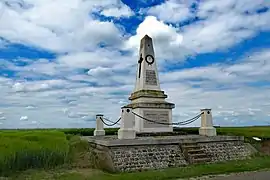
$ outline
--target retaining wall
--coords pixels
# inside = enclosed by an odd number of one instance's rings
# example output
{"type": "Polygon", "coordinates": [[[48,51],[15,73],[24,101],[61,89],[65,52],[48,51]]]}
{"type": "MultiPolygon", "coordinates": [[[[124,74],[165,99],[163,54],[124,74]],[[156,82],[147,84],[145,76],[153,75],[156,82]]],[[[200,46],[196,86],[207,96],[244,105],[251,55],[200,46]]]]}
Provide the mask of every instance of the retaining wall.
{"type": "Polygon", "coordinates": [[[195,144],[201,148],[210,158],[210,162],[217,162],[242,159],[248,158],[257,151],[250,144],[244,143],[243,138],[216,138],[212,139],[200,137],[196,139],[179,139],[177,143],[174,139],[161,139],[153,141],[149,140],[147,141],[143,140],[141,145],[138,140],[136,143],[129,141],[131,142],[126,141],[121,143],[118,139],[116,143],[111,143],[115,140],[100,140],[88,139],[93,151],[94,158],[99,168],[112,172],[123,172],[142,171],[152,169],[162,169],[170,167],[182,167],[190,164],[183,152],[181,146],[183,144],[195,144]]]}

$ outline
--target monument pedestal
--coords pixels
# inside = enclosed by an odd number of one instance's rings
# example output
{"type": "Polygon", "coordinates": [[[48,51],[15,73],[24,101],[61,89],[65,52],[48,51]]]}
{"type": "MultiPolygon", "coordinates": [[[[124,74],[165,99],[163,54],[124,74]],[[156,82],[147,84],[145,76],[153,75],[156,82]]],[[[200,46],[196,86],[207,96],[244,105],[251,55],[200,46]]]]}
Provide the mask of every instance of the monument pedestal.
{"type": "Polygon", "coordinates": [[[206,136],[215,136],[217,135],[216,130],[213,126],[213,122],[212,117],[211,109],[201,109],[201,127],[199,129],[199,135],[206,136]]]}
{"type": "Polygon", "coordinates": [[[118,132],[118,139],[135,139],[136,137],[136,133],[134,129],[119,129],[118,132]]]}
{"type": "Polygon", "coordinates": [[[165,99],[168,96],[164,94],[164,91],[150,90],[142,90],[132,93],[129,99],[132,102],[128,105],[124,107],[128,107],[133,109],[132,110],[135,115],[135,127],[136,132],[141,132],[145,133],[154,132],[173,132],[173,128],[171,124],[172,122],[172,109],[176,106],[172,103],[166,102],[165,99]]]}
{"type": "Polygon", "coordinates": [[[105,130],[94,130],[94,136],[105,136],[105,130]]]}
{"type": "Polygon", "coordinates": [[[102,114],[98,114],[97,116],[96,114],[96,127],[94,131],[94,136],[105,136],[105,135],[104,125],[101,119],[103,118],[103,115],[102,114]]]}
{"type": "Polygon", "coordinates": [[[199,134],[205,136],[216,136],[217,135],[216,130],[214,127],[203,127],[199,128],[199,134]]]}
{"type": "Polygon", "coordinates": [[[136,131],[134,130],[135,118],[134,114],[132,113],[132,109],[127,107],[122,107],[121,122],[120,129],[118,131],[118,139],[135,139],[136,135],[136,131]]]}

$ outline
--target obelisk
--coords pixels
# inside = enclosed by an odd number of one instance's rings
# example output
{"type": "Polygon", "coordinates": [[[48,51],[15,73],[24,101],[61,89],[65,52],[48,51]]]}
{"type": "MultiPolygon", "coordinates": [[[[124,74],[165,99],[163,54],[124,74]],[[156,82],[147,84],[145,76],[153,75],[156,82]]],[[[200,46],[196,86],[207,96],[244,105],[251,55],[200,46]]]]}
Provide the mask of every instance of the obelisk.
{"type": "Polygon", "coordinates": [[[146,35],[141,39],[138,60],[138,65],[137,69],[136,82],[134,90],[129,98],[131,101],[131,103],[124,107],[131,107],[133,112],[138,115],[135,115],[135,130],[140,133],[143,132],[172,132],[173,130],[171,123],[172,123],[172,109],[176,106],[172,103],[166,102],[167,95],[160,89],[159,77],[157,67],[157,62],[155,56],[152,38],[146,35]],[[140,117],[142,117],[147,119],[151,121],[148,121],[140,117]],[[150,122],[152,121],[158,122],[159,123],[150,122]]]}

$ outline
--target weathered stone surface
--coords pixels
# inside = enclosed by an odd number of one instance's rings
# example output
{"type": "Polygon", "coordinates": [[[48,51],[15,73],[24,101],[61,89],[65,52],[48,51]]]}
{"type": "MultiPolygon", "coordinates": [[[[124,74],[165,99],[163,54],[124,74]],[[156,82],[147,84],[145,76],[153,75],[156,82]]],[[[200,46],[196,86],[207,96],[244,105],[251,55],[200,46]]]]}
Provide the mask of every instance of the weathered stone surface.
{"type": "Polygon", "coordinates": [[[135,146],[115,147],[111,148],[113,156],[112,158],[114,163],[115,168],[119,171],[141,171],[151,169],[161,169],[169,167],[176,167],[183,166],[187,164],[181,151],[178,145],[166,145],[168,146],[160,145],[151,145],[149,146],[135,146]]]}
{"type": "Polygon", "coordinates": [[[248,157],[253,154],[253,150],[243,142],[239,141],[232,141],[230,142],[221,142],[203,143],[199,143],[199,146],[208,154],[211,159],[212,162],[216,162],[232,160],[237,160],[244,159],[248,157]]]}
{"type": "Polygon", "coordinates": [[[151,90],[138,90],[140,91],[133,92],[129,98],[129,100],[133,100],[141,97],[146,97],[159,98],[163,98],[161,99],[167,98],[167,95],[163,92],[165,91],[151,90]]]}
{"type": "Polygon", "coordinates": [[[156,102],[152,101],[154,102],[145,102],[131,103],[123,107],[135,109],[136,108],[147,108],[162,109],[171,109],[175,108],[175,105],[173,103],[163,102],[156,102]]]}
{"type": "Polygon", "coordinates": [[[94,149],[95,159],[99,168],[109,171],[118,172],[142,171],[152,169],[161,169],[171,167],[179,167],[195,163],[211,163],[232,160],[236,160],[248,158],[255,152],[251,145],[244,143],[243,137],[231,136],[224,136],[206,137],[195,135],[189,135],[187,136],[173,136],[151,137],[138,137],[133,140],[117,140],[114,136],[110,137],[95,137],[96,141],[88,137],[90,145],[94,149]]]}

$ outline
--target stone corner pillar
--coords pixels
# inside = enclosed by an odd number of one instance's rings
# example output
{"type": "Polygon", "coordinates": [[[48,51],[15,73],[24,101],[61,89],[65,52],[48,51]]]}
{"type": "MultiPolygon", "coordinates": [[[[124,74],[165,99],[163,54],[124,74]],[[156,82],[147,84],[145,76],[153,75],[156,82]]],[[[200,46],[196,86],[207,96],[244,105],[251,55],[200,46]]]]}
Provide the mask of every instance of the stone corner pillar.
{"type": "Polygon", "coordinates": [[[215,136],[217,135],[216,130],[213,126],[213,122],[212,117],[211,109],[201,109],[201,127],[199,129],[199,135],[206,136],[215,136]]]}
{"type": "Polygon", "coordinates": [[[135,139],[136,137],[136,132],[134,128],[135,124],[135,116],[132,112],[132,108],[124,107],[122,109],[121,118],[121,122],[120,129],[118,131],[118,139],[135,139]]]}
{"type": "Polygon", "coordinates": [[[102,117],[103,119],[103,115],[101,114],[97,114],[96,117],[96,127],[94,131],[94,136],[104,136],[105,134],[104,125],[101,119],[102,117]]]}

